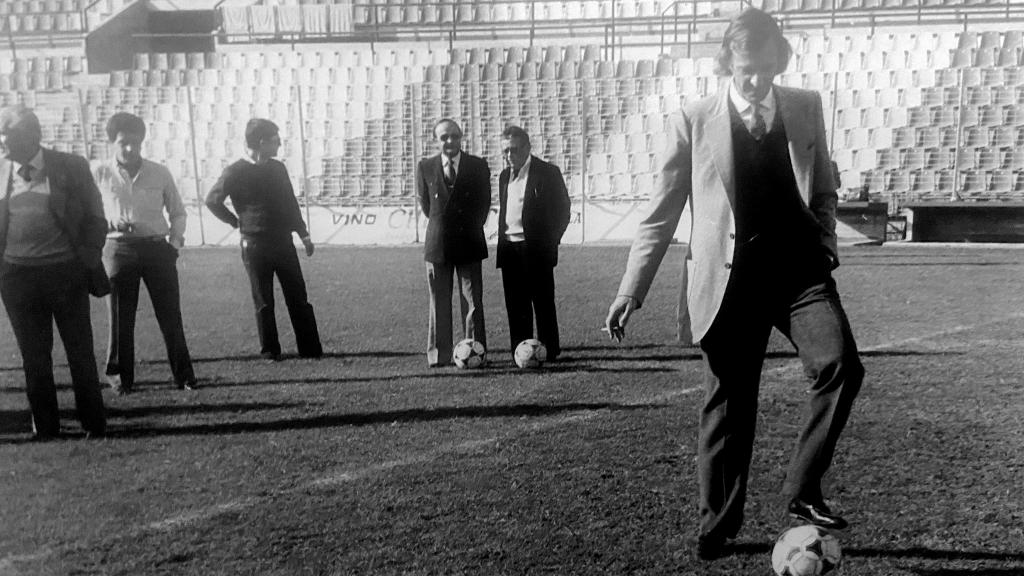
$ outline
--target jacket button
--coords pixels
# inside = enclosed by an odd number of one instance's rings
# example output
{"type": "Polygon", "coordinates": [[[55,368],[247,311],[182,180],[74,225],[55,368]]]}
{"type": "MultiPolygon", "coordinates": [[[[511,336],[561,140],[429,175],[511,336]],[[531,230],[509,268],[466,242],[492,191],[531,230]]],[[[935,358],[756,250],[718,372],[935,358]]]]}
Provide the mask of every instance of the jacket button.
{"type": "Polygon", "coordinates": [[[725,263],[725,265],[724,265],[726,269],[731,269],[732,266],[731,263],[725,263]]]}
{"type": "Polygon", "coordinates": [[[729,236],[730,239],[735,239],[735,235],[734,233],[730,233],[729,236]]]}

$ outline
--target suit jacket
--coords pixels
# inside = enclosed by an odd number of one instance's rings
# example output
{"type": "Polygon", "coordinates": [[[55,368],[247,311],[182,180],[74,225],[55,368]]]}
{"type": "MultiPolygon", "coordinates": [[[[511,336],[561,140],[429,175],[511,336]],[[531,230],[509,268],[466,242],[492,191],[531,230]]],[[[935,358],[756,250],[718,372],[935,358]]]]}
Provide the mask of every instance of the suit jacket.
{"type": "MultiPolygon", "coordinates": [[[[67,234],[80,261],[90,270],[102,270],[101,257],[107,231],[107,224],[104,214],[101,196],[95,183],[87,160],[81,157],[43,148],[44,172],[50,188],[49,206],[56,222],[67,234]]],[[[0,158],[0,182],[4,191],[0,198],[0,256],[5,251],[9,221],[9,209],[6,187],[15,164],[5,158],[0,158]]]]}
{"type": "MultiPolygon", "coordinates": [[[[632,296],[641,305],[674,234],[686,203],[691,203],[692,225],[684,277],[685,301],[681,297],[680,319],[688,315],[693,342],[699,342],[710,327],[720,308],[730,275],[735,245],[736,222],[733,207],[736,201],[732,140],[727,88],[717,93],[687,105],[681,113],[672,116],[668,142],[660,160],[661,170],[646,215],[637,232],[618,294],[632,296]]],[[[835,224],[837,197],[826,141],[821,99],[817,92],[774,86],[780,113],[786,129],[790,159],[804,208],[820,225],[819,242],[838,266],[835,224]]]]}
{"type": "Polygon", "coordinates": [[[481,261],[487,257],[487,245],[483,229],[490,210],[490,172],[486,160],[470,155],[462,151],[455,183],[450,194],[443,175],[442,160],[440,154],[421,160],[417,165],[416,185],[421,207],[428,220],[425,241],[425,261],[435,263],[463,264],[481,261]]]}
{"type": "MultiPolygon", "coordinates": [[[[522,219],[527,254],[530,259],[553,267],[557,265],[559,244],[568,224],[570,216],[570,200],[560,168],[532,155],[526,182],[522,219]]],[[[497,267],[501,269],[510,245],[507,235],[507,192],[511,169],[506,167],[499,176],[499,221],[496,260],[497,267]]]]}

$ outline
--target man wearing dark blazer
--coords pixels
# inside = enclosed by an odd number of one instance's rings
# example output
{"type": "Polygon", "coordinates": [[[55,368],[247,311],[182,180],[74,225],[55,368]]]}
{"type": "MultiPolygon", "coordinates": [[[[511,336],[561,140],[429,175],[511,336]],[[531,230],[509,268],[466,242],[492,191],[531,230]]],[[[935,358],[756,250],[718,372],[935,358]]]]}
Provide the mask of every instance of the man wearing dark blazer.
{"type": "Polygon", "coordinates": [[[757,415],[758,388],[767,342],[773,326],[792,342],[810,379],[809,414],[790,461],[782,491],[788,502],[788,512],[797,518],[832,529],[843,529],[848,523],[826,506],[821,486],[865,373],[831,273],[839,263],[835,231],[837,195],[828,153],[820,95],[816,92],[773,85],[773,77],[785,70],[792,51],[774,19],[763,11],[748,8],[733,20],[726,31],[718,57],[718,71],[730,81],[716,94],[687,104],[681,114],[675,115],[646,218],[640,224],[616,298],[609,308],[605,327],[614,339],[621,339],[630,314],[641,307],[687,203],[691,204],[692,226],[685,264],[686,297],[682,312],[688,312],[693,340],[700,344],[705,364],[705,393],[698,440],[698,471],[700,490],[700,523],[695,551],[701,559],[714,559],[726,551],[726,541],[736,536],[741,526],[757,415]]]}
{"type": "Polygon", "coordinates": [[[571,202],[559,168],[532,155],[529,135],[519,126],[509,126],[502,132],[503,152],[507,165],[499,177],[499,221],[496,265],[501,269],[512,351],[522,341],[533,337],[533,317],[536,316],[537,337],[547,348],[549,360],[554,360],[561,352],[554,291],[554,269],[558,261],[558,247],[569,222],[571,202]]]}
{"type": "Polygon", "coordinates": [[[487,247],[483,229],[490,209],[490,170],[485,160],[465,153],[461,150],[462,130],[454,120],[442,119],[435,124],[433,134],[440,153],[422,160],[417,165],[416,185],[421,207],[428,220],[425,241],[425,256],[430,302],[428,324],[427,355],[428,365],[432,367],[446,366],[452,362],[453,343],[452,330],[452,302],[453,278],[458,280],[464,337],[473,339],[486,346],[486,338],[483,307],[481,261],[487,257],[487,247]]]}
{"type": "Polygon", "coordinates": [[[40,147],[41,123],[29,108],[17,107],[0,110],[0,146],[5,157],[0,161],[0,180],[5,189],[0,201],[0,293],[21,353],[35,440],[49,440],[60,436],[59,412],[52,365],[53,325],[57,326],[66,351],[79,421],[88,436],[103,436],[106,429],[105,413],[94,353],[89,294],[100,296],[110,291],[100,259],[106,233],[106,222],[100,196],[86,159],[40,147]]]}

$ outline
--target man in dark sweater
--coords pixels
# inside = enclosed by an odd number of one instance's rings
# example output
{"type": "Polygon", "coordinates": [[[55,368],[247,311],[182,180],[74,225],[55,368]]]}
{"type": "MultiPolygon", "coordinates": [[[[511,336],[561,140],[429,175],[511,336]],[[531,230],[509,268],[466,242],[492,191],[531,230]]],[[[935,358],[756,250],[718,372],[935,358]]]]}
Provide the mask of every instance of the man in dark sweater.
{"type": "Polygon", "coordinates": [[[252,119],[247,124],[245,133],[248,155],[228,167],[206,197],[206,205],[215,217],[240,230],[242,259],[249,277],[263,358],[280,360],[281,351],[274,310],[273,277],[277,275],[296,337],[298,353],[301,357],[321,357],[322,349],[313,308],[307,299],[306,287],[291,234],[298,233],[308,257],[313,255],[314,247],[301,214],[287,170],[283,163],[274,159],[281,145],[278,126],[266,119],[252,119]],[[230,197],[235,214],[223,204],[230,197]]]}
{"type": "Polygon", "coordinates": [[[822,484],[862,383],[864,369],[832,275],[839,262],[835,231],[837,195],[828,153],[820,95],[810,91],[773,85],[773,77],[785,70],[792,51],[774,19],[761,10],[747,9],[734,19],[725,33],[718,58],[719,73],[728,79],[718,94],[688,102],[681,113],[673,116],[658,183],[651,196],[649,212],[639,228],[618,293],[609,309],[605,327],[613,338],[622,339],[628,318],[641,306],[674,235],[685,205],[691,203],[691,231],[684,271],[686,297],[680,311],[688,314],[692,335],[701,348],[705,365],[704,396],[697,449],[700,524],[694,550],[701,559],[713,559],[729,551],[726,543],[741,529],[756,424],[759,382],[769,335],[775,327],[793,343],[809,381],[809,415],[791,458],[782,487],[789,515],[831,529],[844,529],[848,523],[826,505],[822,484]]]}

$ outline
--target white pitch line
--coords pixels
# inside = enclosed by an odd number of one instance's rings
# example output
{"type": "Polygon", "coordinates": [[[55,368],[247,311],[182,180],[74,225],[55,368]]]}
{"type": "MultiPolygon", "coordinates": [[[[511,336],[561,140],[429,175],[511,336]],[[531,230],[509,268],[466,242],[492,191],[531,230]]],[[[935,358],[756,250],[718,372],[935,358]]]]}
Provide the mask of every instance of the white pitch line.
{"type": "MultiPolygon", "coordinates": [[[[344,471],[318,478],[300,487],[277,491],[261,497],[240,499],[181,514],[140,526],[130,532],[128,536],[136,536],[149,532],[165,532],[210,519],[224,513],[241,511],[257,505],[264,501],[286,494],[308,489],[322,489],[360,480],[382,472],[413,465],[428,463],[449,454],[471,452],[497,443],[502,440],[574,423],[585,422],[604,414],[608,410],[593,410],[570,414],[516,428],[508,434],[481,439],[463,441],[408,457],[391,460],[353,470],[344,471]]],[[[968,326],[958,326],[918,336],[862,348],[861,351],[877,351],[963,332],[1013,319],[1024,318],[1024,313],[1014,313],[996,320],[968,326]]],[[[623,405],[628,406],[665,402],[702,390],[699,385],[638,399],[623,405]]],[[[52,555],[54,551],[48,547],[31,554],[19,555],[10,555],[0,560],[0,574],[18,563],[38,561],[52,555]]],[[[799,360],[794,360],[772,372],[780,372],[799,365],[799,360]]]]}

